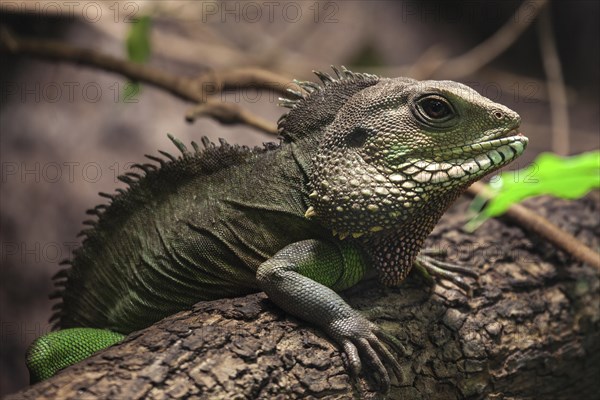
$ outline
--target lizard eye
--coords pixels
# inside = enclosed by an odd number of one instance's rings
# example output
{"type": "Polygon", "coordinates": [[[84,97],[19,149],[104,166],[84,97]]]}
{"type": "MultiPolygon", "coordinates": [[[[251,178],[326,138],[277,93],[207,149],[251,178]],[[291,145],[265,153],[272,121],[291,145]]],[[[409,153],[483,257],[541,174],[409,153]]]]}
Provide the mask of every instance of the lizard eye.
{"type": "Polygon", "coordinates": [[[455,113],[453,108],[449,102],[443,97],[436,95],[427,95],[417,100],[415,104],[416,106],[417,116],[425,123],[436,123],[448,121],[454,117],[455,113]]]}

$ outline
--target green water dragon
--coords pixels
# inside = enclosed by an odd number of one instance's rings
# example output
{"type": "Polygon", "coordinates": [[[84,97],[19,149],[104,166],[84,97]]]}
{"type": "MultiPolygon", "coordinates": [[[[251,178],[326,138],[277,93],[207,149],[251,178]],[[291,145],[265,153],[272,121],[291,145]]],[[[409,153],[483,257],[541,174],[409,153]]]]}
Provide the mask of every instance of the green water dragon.
{"type": "Polygon", "coordinates": [[[110,201],[87,212],[96,216],[67,267],[56,275],[58,306],[52,319],[60,329],[36,340],[27,353],[27,361],[33,381],[42,380],[170,314],[189,308],[198,301],[240,296],[263,290],[281,309],[324,330],[345,352],[351,371],[357,375],[367,363],[386,393],[390,386],[390,371],[399,377],[400,367],[389,348],[391,336],[352,308],[336,293],[357,284],[368,271],[375,270],[382,285],[398,286],[415,264],[446,278],[463,272],[420,253],[424,241],[444,212],[470,184],[521,156],[528,139],[519,133],[520,116],[513,111],[482,96],[466,86],[452,81],[419,81],[407,78],[384,78],[364,73],[355,73],[343,68],[333,68],[335,75],[316,72],[322,83],[297,82],[301,90],[292,92],[282,105],[292,109],[277,122],[281,143],[250,148],[202,140],[202,147],[192,141],[190,149],[171,136],[181,155],[146,156],[154,162],[136,165],[140,173],[130,172],[120,177],[129,187],[114,195],[102,194],[110,201]]]}

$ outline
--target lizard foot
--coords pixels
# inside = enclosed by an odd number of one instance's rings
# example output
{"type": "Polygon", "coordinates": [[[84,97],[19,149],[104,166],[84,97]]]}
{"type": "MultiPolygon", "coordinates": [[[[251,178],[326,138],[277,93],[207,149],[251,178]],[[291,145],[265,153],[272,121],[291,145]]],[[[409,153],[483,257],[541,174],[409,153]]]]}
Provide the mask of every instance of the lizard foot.
{"type": "Polygon", "coordinates": [[[404,354],[403,346],[391,335],[385,332],[357,312],[353,315],[333,321],[329,328],[329,333],[343,348],[346,360],[354,377],[358,377],[362,369],[363,360],[373,368],[373,375],[379,383],[381,392],[385,394],[389,391],[391,384],[390,374],[388,372],[388,367],[400,383],[402,379],[402,370],[396,358],[388,348],[388,346],[404,354]]]}
{"type": "Polygon", "coordinates": [[[449,280],[457,286],[461,288],[470,296],[472,296],[472,285],[468,284],[463,278],[463,276],[469,276],[477,279],[478,275],[477,272],[467,267],[441,261],[424,254],[419,254],[416,259],[414,265],[428,280],[433,281],[431,277],[432,275],[449,280]]]}

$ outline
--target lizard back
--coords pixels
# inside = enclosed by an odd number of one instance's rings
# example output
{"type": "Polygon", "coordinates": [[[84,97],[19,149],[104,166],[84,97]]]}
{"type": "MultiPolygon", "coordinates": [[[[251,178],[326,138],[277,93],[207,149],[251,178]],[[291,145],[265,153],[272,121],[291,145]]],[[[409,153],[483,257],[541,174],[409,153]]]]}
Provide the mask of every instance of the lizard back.
{"type": "Polygon", "coordinates": [[[183,154],[178,159],[162,151],[166,159],[151,157],[160,167],[151,164],[137,165],[144,171],[143,175],[128,174],[119,178],[130,185],[128,189],[115,196],[102,194],[112,200],[110,206],[99,206],[87,212],[98,216],[97,221],[87,221],[93,227],[83,232],[85,238],[81,247],[75,251],[70,267],[58,273],[54,281],[61,288],[54,296],[62,298],[53,317],[61,328],[79,326],[108,328],[120,332],[129,332],[143,327],[199,301],[246,294],[257,290],[254,272],[259,265],[288,243],[324,234],[316,224],[304,218],[306,192],[303,173],[292,159],[293,146],[286,144],[251,149],[222,142],[219,147],[203,139],[206,149],[201,151],[195,143],[193,153],[188,152],[184,145],[172,138],[183,154]]]}

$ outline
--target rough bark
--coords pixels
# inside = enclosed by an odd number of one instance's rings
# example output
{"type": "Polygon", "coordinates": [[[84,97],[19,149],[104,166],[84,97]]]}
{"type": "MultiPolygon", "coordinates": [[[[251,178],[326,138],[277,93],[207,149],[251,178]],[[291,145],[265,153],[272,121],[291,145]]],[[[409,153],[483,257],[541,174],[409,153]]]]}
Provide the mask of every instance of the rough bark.
{"type": "MultiPolygon", "coordinates": [[[[448,249],[448,260],[471,265],[481,273],[472,295],[468,297],[448,282],[440,281],[434,288],[414,272],[400,288],[386,289],[369,280],[344,293],[349,302],[401,341],[407,352],[398,356],[404,372],[403,382],[395,382],[388,399],[529,399],[597,399],[600,392],[600,331],[599,275],[592,267],[573,262],[569,257],[517,227],[500,220],[489,221],[473,235],[462,232],[466,202],[461,200],[446,216],[428,240],[431,247],[448,249]]],[[[119,398],[140,399],[197,398],[202,399],[287,398],[373,398],[368,389],[377,385],[367,379],[352,380],[348,375],[338,349],[324,334],[280,312],[262,293],[241,298],[199,303],[192,310],[178,313],[128,337],[125,341],[63,371],[53,378],[26,389],[8,398],[119,398]]],[[[600,232],[598,195],[572,202],[545,198],[529,201],[529,205],[594,248],[598,249],[600,232]]]]}

